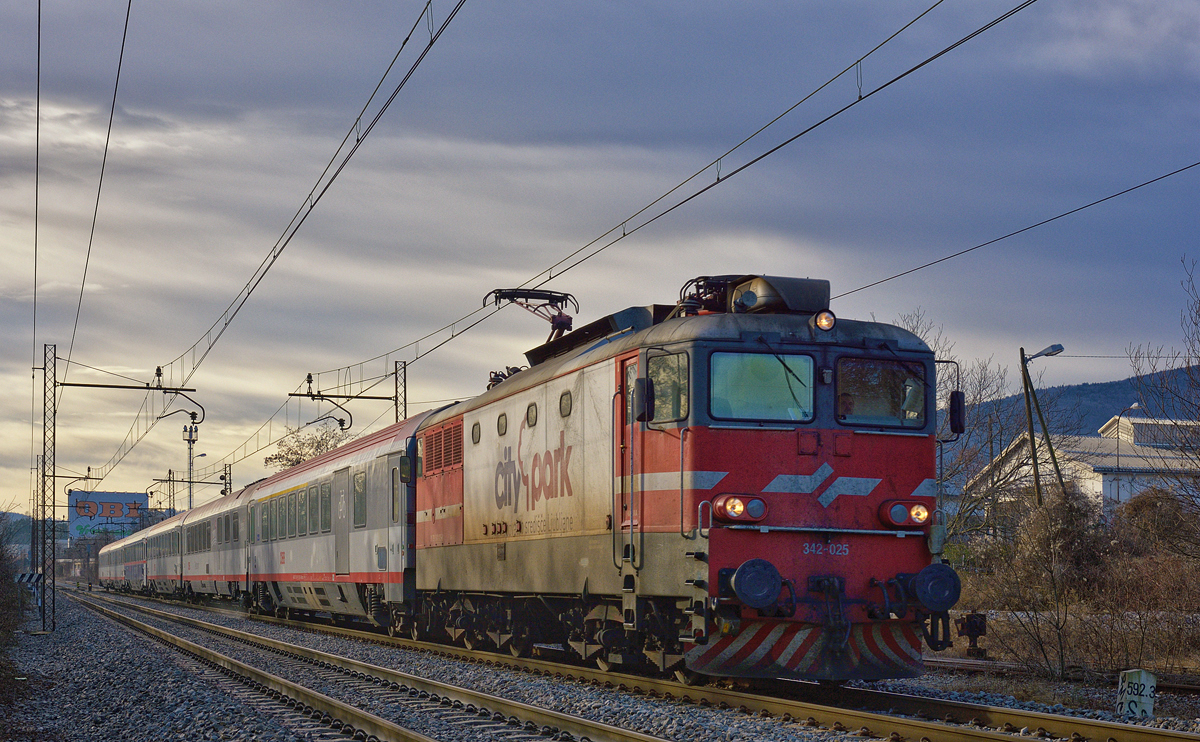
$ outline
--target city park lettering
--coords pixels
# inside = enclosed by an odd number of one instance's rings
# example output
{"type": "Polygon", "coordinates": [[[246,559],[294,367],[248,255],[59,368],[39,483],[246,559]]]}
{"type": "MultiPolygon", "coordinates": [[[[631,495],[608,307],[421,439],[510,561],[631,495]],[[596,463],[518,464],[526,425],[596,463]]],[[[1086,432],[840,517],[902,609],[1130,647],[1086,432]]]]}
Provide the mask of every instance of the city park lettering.
{"type": "Polygon", "coordinates": [[[533,454],[530,471],[526,471],[521,449],[525,426],[523,422],[517,448],[517,459],[513,461],[511,445],[504,448],[501,461],[496,466],[494,482],[495,503],[498,509],[510,507],[517,513],[522,488],[525,494],[525,511],[534,512],[539,501],[574,496],[569,476],[569,465],[573,446],[565,445],[565,431],[560,431],[558,448],[533,454]]]}

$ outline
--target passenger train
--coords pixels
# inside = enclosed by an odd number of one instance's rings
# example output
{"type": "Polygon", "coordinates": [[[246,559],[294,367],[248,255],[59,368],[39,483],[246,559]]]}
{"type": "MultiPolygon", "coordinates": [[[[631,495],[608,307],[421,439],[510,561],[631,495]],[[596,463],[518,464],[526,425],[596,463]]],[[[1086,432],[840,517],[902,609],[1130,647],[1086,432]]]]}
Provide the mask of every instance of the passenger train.
{"type": "MultiPolygon", "coordinates": [[[[960,578],[941,557],[944,530],[936,508],[937,397],[935,355],[916,335],[889,324],[838,319],[829,310],[829,281],[737,274],[696,278],[685,286],[676,305],[635,306],[555,337],[526,354],[529,367],[498,376],[481,396],[402,421],[106,546],[101,552],[101,584],[110,589],[239,602],[254,613],[323,614],[385,628],[389,633],[525,654],[537,644],[553,644],[602,666],[701,675],[837,680],[906,677],[923,672],[923,645],[937,651],[950,645],[948,612],[958,599],[960,578]]],[[[961,432],[961,393],[951,394],[950,427],[961,432]]]]}

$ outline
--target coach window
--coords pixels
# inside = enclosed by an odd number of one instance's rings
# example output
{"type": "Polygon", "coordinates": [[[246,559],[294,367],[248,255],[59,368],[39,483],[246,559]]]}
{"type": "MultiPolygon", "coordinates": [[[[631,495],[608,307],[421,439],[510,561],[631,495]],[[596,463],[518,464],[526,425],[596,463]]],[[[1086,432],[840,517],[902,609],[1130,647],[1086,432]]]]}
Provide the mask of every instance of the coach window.
{"type": "Polygon", "coordinates": [[[925,376],[923,363],[879,359],[841,358],[837,364],[836,389],[837,393],[836,414],[839,423],[853,425],[871,425],[895,427],[920,428],[925,426],[925,376]]]}
{"type": "Polygon", "coordinates": [[[232,536],[232,531],[231,522],[232,514],[227,513],[224,517],[222,540],[224,543],[228,543],[234,540],[232,536]]]}
{"type": "Polygon", "coordinates": [[[318,488],[315,486],[310,486],[307,494],[308,506],[308,533],[315,534],[319,532],[319,517],[318,488]]]}
{"type": "Polygon", "coordinates": [[[260,536],[259,540],[263,542],[269,541],[270,537],[269,519],[270,501],[262,501],[260,504],[260,536]]]}
{"type": "Polygon", "coordinates": [[[654,409],[652,422],[658,423],[684,420],[688,417],[689,375],[688,357],[686,353],[653,355],[647,361],[647,373],[653,384],[654,409]]]}
{"type": "Polygon", "coordinates": [[[249,505],[247,525],[248,531],[247,535],[248,539],[248,543],[255,543],[257,525],[256,514],[256,506],[254,502],[249,505]]]}
{"type": "Polygon", "coordinates": [[[306,491],[302,489],[297,492],[297,535],[302,536],[307,535],[307,498],[306,491]]]}
{"type": "Polygon", "coordinates": [[[296,492],[293,492],[288,495],[287,507],[288,513],[288,522],[287,537],[296,537],[297,527],[296,521],[297,519],[296,492]]]}
{"type": "Polygon", "coordinates": [[[506,413],[501,413],[497,419],[497,429],[498,435],[502,436],[506,435],[508,426],[506,413]]]}
{"type": "Polygon", "coordinates": [[[808,422],[813,418],[813,362],[810,356],[792,354],[714,352],[710,361],[710,413],[712,417],[723,419],[766,420],[808,422]]]}
{"type": "MultiPolygon", "coordinates": [[[[401,486],[400,471],[398,467],[391,468],[391,486],[392,520],[393,523],[399,522],[400,516],[401,486]]],[[[479,424],[475,423],[475,431],[478,431],[479,424]]]]}
{"type": "Polygon", "coordinates": [[[271,500],[270,515],[270,540],[273,541],[277,540],[279,535],[279,506],[280,498],[276,497],[271,500]]]}
{"type": "Polygon", "coordinates": [[[238,519],[239,521],[238,513],[232,513],[232,542],[239,542],[239,534],[238,519]]]}
{"type": "Polygon", "coordinates": [[[331,530],[332,522],[332,504],[331,497],[332,487],[331,483],[327,482],[320,485],[320,506],[321,532],[326,533],[331,530]]]}
{"type": "Polygon", "coordinates": [[[365,472],[359,472],[354,474],[353,479],[353,525],[357,528],[366,526],[366,476],[365,472]]]}

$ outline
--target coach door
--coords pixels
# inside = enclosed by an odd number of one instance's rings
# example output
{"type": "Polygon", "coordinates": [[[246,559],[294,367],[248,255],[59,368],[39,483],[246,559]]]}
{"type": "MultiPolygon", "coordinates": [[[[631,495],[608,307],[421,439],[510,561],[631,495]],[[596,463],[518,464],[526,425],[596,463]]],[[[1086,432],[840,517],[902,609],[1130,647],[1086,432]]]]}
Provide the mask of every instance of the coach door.
{"type": "Polygon", "coordinates": [[[349,554],[349,468],[334,472],[333,488],[334,510],[333,515],[334,519],[333,528],[335,539],[335,573],[341,575],[349,574],[349,554]]]}

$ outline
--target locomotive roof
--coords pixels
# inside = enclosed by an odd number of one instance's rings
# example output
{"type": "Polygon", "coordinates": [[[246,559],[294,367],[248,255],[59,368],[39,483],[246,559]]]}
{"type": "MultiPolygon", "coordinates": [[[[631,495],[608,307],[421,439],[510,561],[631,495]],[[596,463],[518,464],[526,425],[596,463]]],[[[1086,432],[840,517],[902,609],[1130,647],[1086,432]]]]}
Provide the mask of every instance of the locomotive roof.
{"type": "MultiPolygon", "coordinates": [[[[712,342],[753,340],[759,336],[790,351],[809,346],[888,351],[898,353],[933,354],[927,344],[916,335],[902,328],[886,323],[838,319],[832,331],[824,332],[810,326],[809,315],[793,313],[714,313],[663,319],[673,309],[660,304],[644,307],[632,307],[590,324],[560,339],[564,340],[582,332],[594,335],[566,352],[549,357],[514,375],[477,397],[448,407],[429,416],[420,427],[425,428],[564,374],[641,347],[661,346],[700,341],[712,342]],[[594,334],[597,326],[615,328],[606,335],[594,334]]],[[[560,341],[552,341],[528,353],[530,360],[541,357],[541,350],[560,341]]]]}

